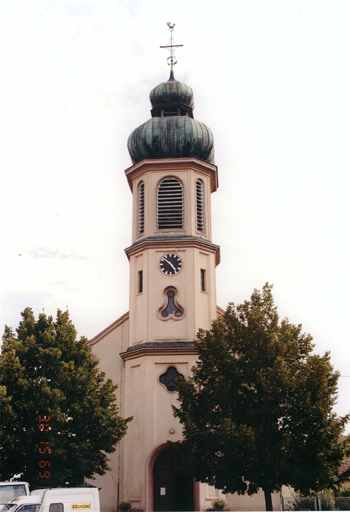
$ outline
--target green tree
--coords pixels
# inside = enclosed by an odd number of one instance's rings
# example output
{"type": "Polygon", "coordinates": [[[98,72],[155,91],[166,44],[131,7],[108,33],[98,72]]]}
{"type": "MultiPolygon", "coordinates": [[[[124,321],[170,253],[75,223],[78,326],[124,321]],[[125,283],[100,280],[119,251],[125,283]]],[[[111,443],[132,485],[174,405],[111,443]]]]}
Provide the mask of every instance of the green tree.
{"type": "Polygon", "coordinates": [[[330,353],[320,356],[312,353],[314,346],[310,335],[302,334],[302,326],[290,324],[287,318],[280,322],[272,294],[272,286],[266,284],[261,291],[255,290],[250,300],[240,305],[230,304],[224,315],[213,322],[210,331],[199,330],[196,342],[199,360],[193,368],[193,376],[188,379],[179,378],[178,387],[180,406],[173,409],[185,429],[182,447],[189,457],[188,466],[197,480],[208,483],[226,492],[251,495],[263,488],[267,510],[272,510],[271,492],[280,490],[283,485],[289,485],[303,493],[320,490],[334,484],[345,452],[341,438],[348,416],[339,417],[331,410],[337,398],[337,383],[339,376],[330,363],[330,353]]]}
{"type": "Polygon", "coordinates": [[[6,326],[0,358],[0,479],[8,479],[18,473],[33,486],[82,485],[85,478],[93,478],[94,474],[103,474],[109,469],[107,455],[115,451],[116,445],[125,434],[130,418],[124,419],[119,416],[115,392],[117,388],[98,368],[98,362],[93,360],[86,338],[76,339],[76,332],[67,312],[58,311],[56,320],[41,313],[36,321],[31,308],[25,308],[16,335],[6,326]]]}

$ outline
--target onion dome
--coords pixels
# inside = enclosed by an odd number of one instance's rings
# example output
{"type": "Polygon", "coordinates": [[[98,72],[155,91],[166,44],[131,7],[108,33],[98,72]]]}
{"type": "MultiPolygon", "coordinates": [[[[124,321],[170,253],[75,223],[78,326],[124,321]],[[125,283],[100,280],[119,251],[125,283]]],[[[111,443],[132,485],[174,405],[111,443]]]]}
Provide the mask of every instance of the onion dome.
{"type": "Polygon", "coordinates": [[[214,142],[212,132],[205,124],[193,119],[193,111],[194,105],[192,88],[174,79],[172,72],[169,80],[158,85],[150,92],[151,110],[152,118],[134,130],[128,138],[128,148],[132,162],[135,164],[145,159],[177,158],[188,157],[198,158],[209,163],[214,163],[214,142]]]}
{"type": "Polygon", "coordinates": [[[150,99],[153,109],[162,105],[172,104],[176,104],[185,106],[191,109],[191,114],[194,107],[193,92],[191,88],[185,84],[173,79],[169,79],[168,81],[160,84],[153,89],[150,94],[150,99]]]}

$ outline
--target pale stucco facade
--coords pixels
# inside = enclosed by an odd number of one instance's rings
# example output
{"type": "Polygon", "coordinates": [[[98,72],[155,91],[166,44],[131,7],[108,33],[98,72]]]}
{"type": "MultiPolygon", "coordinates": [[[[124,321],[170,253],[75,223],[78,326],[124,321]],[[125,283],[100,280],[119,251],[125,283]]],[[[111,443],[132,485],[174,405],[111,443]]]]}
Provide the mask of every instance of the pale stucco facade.
{"type": "MultiPolygon", "coordinates": [[[[187,377],[196,359],[195,351],[169,350],[161,354],[140,352],[124,362],[119,353],[124,353],[128,344],[129,315],[125,314],[90,342],[93,353],[100,361],[100,367],[118,386],[118,403],[122,417],[134,416],[134,420],[130,423],[127,435],[118,446],[117,450],[110,457],[111,470],[102,477],[98,476],[93,483],[100,488],[101,508],[102,512],[109,512],[117,509],[117,502],[123,499],[129,499],[134,507],[149,511],[153,510],[153,477],[152,470],[156,457],[166,446],[168,440],[173,441],[181,439],[181,426],[172,413],[171,405],[176,405],[176,393],[168,392],[163,385],[159,383],[159,376],[170,366],[176,366],[181,374],[187,377]]],[[[265,505],[263,492],[250,496],[227,495],[226,499],[231,510],[265,510],[265,505]]],[[[207,485],[194,482],[193,510],[204,510],[210,506],[213,499],[222,496],[220,492],[207,485]]],[[[280,510],[280,494],[274,494],[273,499],[274,510],[280,510]]]]}

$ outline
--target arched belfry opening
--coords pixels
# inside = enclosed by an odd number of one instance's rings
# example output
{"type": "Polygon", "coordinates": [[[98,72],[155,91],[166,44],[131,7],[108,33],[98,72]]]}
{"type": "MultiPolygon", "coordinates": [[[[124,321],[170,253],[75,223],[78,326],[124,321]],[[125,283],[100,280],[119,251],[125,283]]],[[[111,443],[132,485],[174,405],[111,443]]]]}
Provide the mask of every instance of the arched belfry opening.
{"type": "Polygon", "coordinates": [[[167,177],[161,181],[158,187],[157,194],[157,229],[174,229],[183,228],[183,187],[181,182],[175,177],[167,177]]]}
{"type": "Polygon", "coordinates": [[[193,478],[186,475],[177,470],[176,459],[176,455],[173,450],[166,448],[158,454],[154,462],[153,469],[153,511],[190,511],[194,510],[193,478]]]}

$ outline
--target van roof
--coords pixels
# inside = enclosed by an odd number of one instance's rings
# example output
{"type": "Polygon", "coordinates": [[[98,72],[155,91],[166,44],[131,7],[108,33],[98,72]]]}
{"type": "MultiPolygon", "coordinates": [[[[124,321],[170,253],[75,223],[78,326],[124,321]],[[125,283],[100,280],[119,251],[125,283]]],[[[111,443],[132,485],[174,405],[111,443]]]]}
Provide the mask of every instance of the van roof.
{"type": "Polygon", "coordinates": [[[26,485],[30,485],[26,482],[20,481],[1,481],[0,484],[0,486],[7,486],[11,485],[13,486],[26,485]]]}
{"type": "Polygon", "coordinates": [[[55,488],[37,489],[32,491],[30,495],[38,495],[42,496],[45,493],[58,495],[63,494],[63,495],[78,494],[84,494],[88,492],[95,492],[96,487],[94,486],[83,486],[79,487],[61,487],[55,488]]]}
{"type": "Polygon", "coordinates": [[[32,493],[29,494],[34,495],[38,495],[42,496],[43,494],[47,489],[46,488],[42,488],[40,489],[36,489],[30,492],[32,493]]]}

